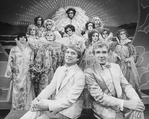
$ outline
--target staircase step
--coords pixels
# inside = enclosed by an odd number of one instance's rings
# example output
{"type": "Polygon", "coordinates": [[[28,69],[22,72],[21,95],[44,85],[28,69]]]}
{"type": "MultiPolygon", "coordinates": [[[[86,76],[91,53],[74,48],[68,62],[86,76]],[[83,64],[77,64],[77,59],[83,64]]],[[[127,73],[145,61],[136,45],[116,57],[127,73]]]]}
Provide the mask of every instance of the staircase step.
{"type": "Polygon", "coordinates": [[[8,61],[8,57],[6,57],[6,55],[4,53],[0,52],[0,61],[8,61]]]}
{"type": "Polygon", "coordinates": [[[0,102],[0,110],[11,109],[11,102],[1,101],[0,102]]]}
{"type": "Polygon", "coordinates": [[[149,95],[142,93],[141,92],[142,98],[142,100],[144,104],[149,104],[149,95]]]}
{"type": "Polygon", "coordinates": [[[11,110],[8,114],[4,119],[19,119],[28,111],[26,110],[11,110]]]}
{"type": "Polygon", "coordinates": [[[2,94],[0,96],[0,110],[9,109],[11,109],[11,102],[8,102],[7,99],[8,89],[1,89],[2,94]]]}
{"type": "Polygon", "coordinates": [[[10,84],[10,81],[12,81],[8,78],[4,77],[0,77],[0,88],[9,88],[10,84]]]}
{"type": "Polygon", "coordinates": [[[5,74],[5,73],[7,66],[7,61],[0,61],[0,76],[4,76],[5,74]]]}
{"type": "Polygon", "coordinates": [[[4,77],[0,77],[0,88],[9,88],[10,84],[10,81],[12,81],[8,78],[4,77]]]}
{"type": "Polygon", "coordinates": [[[6,101],[9,89],[1,89],[0,101],[5,100],[6,101]]]}

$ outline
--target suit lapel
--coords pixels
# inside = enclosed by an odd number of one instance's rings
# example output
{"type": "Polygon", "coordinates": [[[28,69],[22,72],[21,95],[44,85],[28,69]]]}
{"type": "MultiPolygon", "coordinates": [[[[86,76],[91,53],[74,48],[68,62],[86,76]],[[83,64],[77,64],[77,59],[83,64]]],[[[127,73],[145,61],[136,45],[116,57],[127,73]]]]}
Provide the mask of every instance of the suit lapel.
{"type": "Polygon", "coordinates": [[[71,77],[74,76],[77,70],[78,66],[77,65],[71,69],[68,73],[66,77],[63,79],[65,80],[61,79],[63,80],[61,85],[60,90],[63,88],[71,77]]]}
{"type": "Polygon", "coordinates": [[[117,79],[121,77],[114,76],[117,75],[118,71],[117,73],[117,69],[116,71],[115,68],[112,67],[112,64],[110,70],[109,68],[113,82],[114,86],[116,91],[117,97],[121,97],[122,93],[122,89],[121,89],[119,81],[121,79],[117,79]]]}
{"type": "MultiPolygon", "coordinates": [[[[121,78],[117,76],[117,69],[116,71],[114,66],[114,69],[111,63],[111,68],[109,68],[110,74],[111,72],[111,77],[116,91],[117,97],[121,97],[122,93],[122,89],[121,89],[119,81],[120,79],[117,78],[121,78]]],[[[95,62],[94,65],[94,69],[97,75],[98,74],[100,76],[105,85],[108,89],[110,92],[111,92],[108,86],[107,85],[107,80],[106,82],[107,78],[106,76],[107,76],[103,71],[101,67],[98,63],[95,62]]]]}
{"type": "MultiPolygon", "coordinates": [[[[113,94],[113,90],[111,90],[111,87],[110,89],[108,82],[109,84],[109,78],[110,78],[106,73],[97,62],[95,65],[96,69],[96,73],[100,76],[107,89],[112,93],[110,94],[113,94]]],[[[111,75],[111,77],[113,81],[113,77],[111,75]]],[[[109,71],[111,71],[110,69],[109,67],[109,71]]],[[[109,73],[113,74],[111,72],[109,73]]],[[[114,84],[114,86],[115,86],[115,85],[114,84]]]]}
{"type": "Polygon", "coordinates": [[[107,81],[106,75],[103,71],[101,67],[98,63],[94,63],[94,69],[96,73],[96,75],[97,73],[99,77],[100,76],[103,83],[104,84],[106,85],[104,86],[106,90],[108,88],[109,89],[106,82],[107,82],[106,79],[107,81]]]}
{"type": "Polygon", "coordinates": [[[63,73],[65,73],[63,71],[65,67],[64,66],[62,67],[61,68],[57,74],[57,83],[56,92],[58,92],[60,85],[63,79],[60,77],[63,77],[63,73]]]}
{"type": "Polygon", "coordinates": [[[101,70],[100,74],[102,78],[108,89],[111,93],[112,93],[112,92],[108,85],[109,79],[107,78],[109,78],[106,73],[102,70],[101,70]]]}

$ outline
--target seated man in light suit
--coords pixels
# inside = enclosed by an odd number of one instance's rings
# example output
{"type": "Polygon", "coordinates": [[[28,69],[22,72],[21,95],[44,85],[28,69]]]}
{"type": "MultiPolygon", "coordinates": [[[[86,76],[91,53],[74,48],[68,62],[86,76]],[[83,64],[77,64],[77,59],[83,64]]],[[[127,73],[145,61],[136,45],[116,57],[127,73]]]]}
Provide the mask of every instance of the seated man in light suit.
{"type": "Polygon", "coordinates": [[[94,113],[95,116],[99,119],[144,119],[144,115],[143,112],[145,108],[143,103],[133,88],[128,82],[125,77],[124,77],[120,68],[118,64],[112,63],[108,63],[107,61],[109,54],[108,55],[109,51],[108,45],[102,42],[97,42],[93,47],[93,55],[95,59],[95,61],[91,67],[87,68],[84,72],[85,72],[87,87],[91,95],[91,100],[94,113]]]}
{"type": "Polygon", "coordinates": [[[57,69],[51,82],[37,97],[35,100],[33,100],[30,111],[29,111],[20,119],[75,119],[80,116],[82,109],[83,102],[82,95],[81,95],[85,85],[85,75],[83,71],[78,67],[77,62],[80,60],[81,56],[81,50],[78,46],[74,45],[67,47],[65,54],[65,65],[57,69]],[[54,94],[53,98],[51,99],[50,97],[54,94]],[[65,77],[64,75],[65,73],[65,77]]]}

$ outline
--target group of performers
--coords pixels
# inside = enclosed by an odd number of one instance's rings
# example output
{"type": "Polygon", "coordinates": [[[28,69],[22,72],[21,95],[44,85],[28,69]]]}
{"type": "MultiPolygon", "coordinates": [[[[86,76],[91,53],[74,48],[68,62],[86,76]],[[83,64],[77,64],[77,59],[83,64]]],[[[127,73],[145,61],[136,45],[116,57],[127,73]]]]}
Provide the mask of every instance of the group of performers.
{"type": "MultiPolygon", "coordinates": [[[[5,76],[11,79],[12,89],[9,97],[12,98],[12,109],[27,110],[30,108],[31,101],[51,82],[54,73],[58,67],[64,65],[64,54],[67,47],[71,45],[76,45],[81,48],[81,50],[83,57],[78,63],[82,70],[84,70],[92,65],[94,61],[93,53],[92,52],[94,44],[100,41],[106,43],[110,48],[110,56],[107,61],[119,64],[124,76],[128,81],[135,89],[138,93],[140,97],[139,80],[138,73],[136,67],[138,56],[135,48],[132,44],[132,40],[129,39],[128,32],[124,29],[119,29],[114,37],[110,29],[106,28],[100,18],[96,16],[97,17],[89,18],[85,13],[85,11],[78,7],[69,6],[65,8],[60,8],[52,19],[43,19],[40,15],[34,19],[34,24],[30,24],[27,29],[27,33],[20,33],[16,39],[17,46],[13,47],[10,52],[9,57],[8,64],[5,76]],[[112,40],[115,38],[116,36],[116,40],[112,40]]],[[[88,98],[87,94],[85,94],[84,98],[88,98]]],[[[86,105],[87,109],[89,107],[88,102],[86,105]]],[[[87,93],[87,91],[83,92],[87,93]]]]}

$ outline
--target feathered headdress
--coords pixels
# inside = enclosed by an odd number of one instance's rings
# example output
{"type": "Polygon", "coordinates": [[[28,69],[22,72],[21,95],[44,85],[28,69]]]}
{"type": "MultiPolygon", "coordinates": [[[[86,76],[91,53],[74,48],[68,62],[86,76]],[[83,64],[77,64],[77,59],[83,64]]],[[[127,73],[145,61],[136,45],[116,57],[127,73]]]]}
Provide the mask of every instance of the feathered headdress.
{"type": "Polygon", "coordinates": [[[61,8],[58,10],[53,18],[53,19],[55,22],[56,26],[55,26],[58,31],[60,31],[64,32],[64,27],[69,24],[71,24],[76,28],[74,29],[82,31],[84,28],[86,23],[89,19],[87,15],[86,16],[84,9],[83,11],[80,7],[68,6],[64,8],[61,8]],[[76,10],[76,13],[72,20],[69,18],[68,19],[68,14],[65,12],[70,8],[72,8],[76,10]]]}

